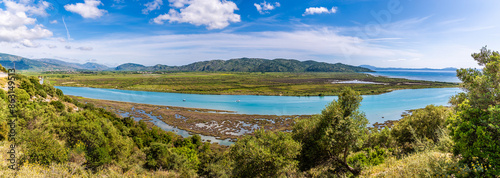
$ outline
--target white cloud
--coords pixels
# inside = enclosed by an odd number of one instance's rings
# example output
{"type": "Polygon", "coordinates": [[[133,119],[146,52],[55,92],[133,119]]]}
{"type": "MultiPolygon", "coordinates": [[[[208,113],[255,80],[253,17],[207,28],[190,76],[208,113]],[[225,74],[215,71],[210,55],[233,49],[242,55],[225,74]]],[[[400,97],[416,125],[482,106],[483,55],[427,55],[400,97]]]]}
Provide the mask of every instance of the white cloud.
{"type": "Polygon", "coordinates": [[[5,5],[5,9],[0,9],[0,42],[20,43],[22,45],[28,47],[39,47],[38,43],[32,41],[35,40],[40,39],[52,36],[54,34],[52,32],[44,28],[44,26],[36,23],[36,19],[29,16],[36,15],[46,15],[45,9],[50,5],[44,1],[40,1],[38,7],[32,6],[31,2],[25,1],[18,3],[9,0],[5,0],[0,2],[5,5]]]}
{"type": "Polygon", "coordinates": [[[71,49],[71,46],[66,45],[65,48],[67,49],[71,49]]]}
{"type": "Polygon", "coordinates": [[[151,2],[145,4],[146,8],[142,10],[142,11],[143,14],[147,14],[152,11],[155,10],[160,9],[160,6],[163,5],[163,1],[161,0],[155,0],[151,2]]]}
{"type": "Polygon", "coordinates": [[[337,7],[333,7],[330,9],[328,9],[324,7],[310,7],[306,9],[303,15],[303,16],[308,15],[320,14],[324,13],[328,14],[332,13],[336,13],[337,11],[337,7]]]}
{"type": "Polygon", "coordinates": [[[50,24],[57,24],[59,22],[56,20],[52,20],[54,21],[50,21],[50,24]]]}
{"type": "Polygon", "coordinates": [[[177,8],[181,8],[190,3],[188,2],[191,0],[167,0],[170,2],[170,6],[177,8]]]}
{"type": "Polygon", "coordinates": [[[58,47],[55,45],[47,44],[46,46],[51,49],[56,48],[58,47]]]}
{"type": "Polygon", "coordinates": [[[206,25],[208,29],[221,29],[226,27],[232,22],[240,22],[240,15],[234,13],[234,10],[238,10],[236,4],[230,1],[222,0],[196,0],[186,1],[182,0],[178,1],[170,1],[169,1],[173,7],[181,7],[180,13],[174,9],[170,9],[168,14],[164,14],[157,17],[152,20],[153,22],[158,24],[162,24],[166,21],[172,22],[187,23],[193,24],[197,26],[206,25]],[[187,8],[183,6],[188,5],[187,8]]]}
{"type": "Polygon", "coordinates": [[[36,48],[40,46],[40,44],[27,39],[26,39],[22,41],[21,44],[26,47],[32,48],[36,48]]]}
{"type": "Polygon", "coordinates": [[[262,14],[269,13],[270,10],[274,10],[276,7],[280,7],[280,3],[279,2],[275,2],[274,5],[270,3],[268,3],[265,1],[259,4],[255,3],[254,4],[254,5],[259,13],[262,14]]]}
{"type": "Polygon", "coordinates": [[[96,6],[102,5],[101,1],[99,0],[84,0],[84,3],[68,4],[63,7],[68,11],[79,14],[84,18],[92,18],[94,19],[103,16],[108,11],[100,9],[96,6]]]}
{"type": "Polygon", "coordinates": [[[83,51],[90,51],[94,49],[91,47],[77,47],[79,48],[75,48],[83,51]]]}
{"type": "Polygon", "coordinates": [[[38,2],[38,4],[34,4],[34,3],[28,0],[22,0],[17,3],[14,1],[7,0],[3,0],[3,2],[6,8],[11,11],[18,12],[24,12],[30,14],[43,16],[47,16],[48,15],[46,11],[46,10],[50,5],[51,4],[43,0],[38,2]]]}
{"type": "MultiPolygon", "coordinates": [[[[183,65],[202,60],[239,58],[240,57],[255,57],[272,59],[277,58],[285,58],[303,60],[314,60],[332,63],[340,62],[353,65],[380,63],[387,59],[410,58],[422,58],[418,52],[389,48],[380,43],[361,39],[357,37],[341,35],[337,33],[337,29],[310,29],[290,32],[280,31],[252,32],[235,34],[227,33],[154,35],[147,36],[124,34],[106,38],[101,38],[72,41],[71,46],[79,50],[68,50],[64,48],[56,48],[49,51],[45,48],[31,48],[27,50],[17,50],[0,45],[0,52],[6,52],[21,55],[33,55],[37,58],[60,56],[77,59],[97,59],[99,63],[120,63],[132,62],[147,65],[161,64],[172,65],[183,65]],[[92,51],[81,50],[77,47],[91,47],[92,51]],[[164,56],[169,56],[167,60],[164,56]]],[[[61,46],[70,45],[67,42],[60,42],[55,38],[40,42],[44,44],[50,44],[61,46]]]]}

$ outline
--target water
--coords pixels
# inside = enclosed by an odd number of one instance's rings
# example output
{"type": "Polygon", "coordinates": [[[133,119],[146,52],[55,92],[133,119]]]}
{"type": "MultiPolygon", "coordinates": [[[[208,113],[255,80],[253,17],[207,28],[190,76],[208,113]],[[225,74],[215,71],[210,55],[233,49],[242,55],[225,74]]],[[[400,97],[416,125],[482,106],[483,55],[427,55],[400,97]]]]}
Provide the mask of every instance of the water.
{"type": "MultiPolygon", "coordinates": [[[[235,111],[240,114],[282,115],[300,115],[319,114],[326,105],[332,101],[337,99],[337,96],[313,96],[307,97],[285,96],[267,96],[245,95],[211,95],[189,94],[154,92],[111,89],[90,88],[82,87],[62,87],[58,86],[65,94],[90,98],[138,103],[197,108],[202,108],[224,110],[235,111]]],[[[433,88],[431,89],[416,89],[398,90],[379,95],[369,95],[363,96],[363,100],[360,108],[366,115],[370,123],[381,122],[388,120],[395,120],[400,119],[400,116],[405,110],[422,108],[429,104],[442,105],[447,105],[450,97],[462,91],[457,88],[433,88]]]]}
{"type": "Polygon", "coordinates": [[[421,69],[423,70],[376,70],[376,72],[369,72],[369,74],[376,75],[391,77],[396,78],[403,78],[415,80],[439,81],[442,82],[456,82],[456,83],[460,82],[460,81],[456,75],[456,71],[452,70],[425,70],[421,69]]]}
{"type": "MultiPolygon", "coordinates": [[[[138,110],[138,112],[147,115],[151,120],[152,118],[151,122],[162,129],[166,131],[174,132],[176,134],[181,136],[185,138],[190,136],[193,135],[188,132],[189,131],[183,130],[165,123],[150,113],[147,113],[142,110],[138,110]]],[[[230,145],[234,143],[228,139],[222,140],[212,136],[208,136],[199,134],[202,140],[211,141],[211,143],[217,143],[221,145],[230,145]]],[[[127,117],[130,116],[130,113],[127,112],[120,115],[123,117],[127,117]]],[[[134,120],[138,121],[142,119],[143,118],[138,118],[131,116],[135,119],[134,120]]],[[[134,108],[131,109],[134,110],[134,108]]]]}

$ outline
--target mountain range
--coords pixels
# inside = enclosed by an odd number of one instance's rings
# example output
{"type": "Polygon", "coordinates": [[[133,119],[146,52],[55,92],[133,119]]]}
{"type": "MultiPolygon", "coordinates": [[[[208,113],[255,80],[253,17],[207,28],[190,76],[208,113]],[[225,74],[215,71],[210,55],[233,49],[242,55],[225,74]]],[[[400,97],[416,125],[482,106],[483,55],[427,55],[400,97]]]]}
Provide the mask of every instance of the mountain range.
{"type": "Polygon", "coordinates": [[[214,60],[191,63],[191,64],[180,66],[170,66],[164,65],[146,66],[138,64],[130,63],[123,64],[115,68],[115,70],[122,71],[214,71],[237,72],[371,72],[372,70],[366,68],[353,66],[339,63],[332,64],[323,62],[318,62],[309,60],[307,61],[300,61],[292,59],[272,59],[274,60],[255,58],[238,58],[240,59],[220,60],[214,60]]]}
{"type": "Polygon", "coordinates": [[[84,64],[74,63],[65,62],[60,60],[54,59],[30,59],[18,56],[8,54],[0,53],[0,64],[6,68],[13,68],[15,64],[16,71],[17,70],[43,71],[67,71],[90,70],[105,70],[110,68],[102,64],[93,63],[89,62],[84,64]]]}
{"type": "Polygon", "coordinates": [[[11,68],[15,65],[16,70],[47,71],[80,71],[84,70],[99,71],[107,70],[110,71],[214,71],[237,72],[371,72],[373,71],[367,68],[348,65],[340,63],[333,64],[329,63],[312,61],[313,60],[304,61],[300,61],[292,59],[272,59],[274,60],[255,58],[242,58],[226,60],[214,60],[197,62],[181,66],[170,66],[158,64],[153,66],[145,66],[140,64],[128,63],[120,65],[115,68],[110,68],[104,65],[89,62],[84,64],[66,62],[61,60],[44,58],[45,59],[30,59],[13,55],[0,53],[0,64],[7,68],[11,68]]]}

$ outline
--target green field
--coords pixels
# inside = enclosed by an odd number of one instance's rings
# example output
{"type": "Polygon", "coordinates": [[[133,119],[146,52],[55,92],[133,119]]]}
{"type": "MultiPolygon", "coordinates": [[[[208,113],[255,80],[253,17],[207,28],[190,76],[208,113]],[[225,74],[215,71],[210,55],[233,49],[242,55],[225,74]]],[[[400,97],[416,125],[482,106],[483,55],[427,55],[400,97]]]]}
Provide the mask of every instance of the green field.
{"type": "Polygon", "coordinates": [[[162,74],[139,74],[125,73],[102,72],[91,74],[46,74],[30,73],[27,75],[42,75],[52,84],[58,86],[90,87],[101,88],[111,88],[129,90],[133,90],[180,93],[237,95],[274,95],[297,96],[317,96],[338,95],[343,87],[350,87],[364,95],[385,93],[393,90],[404,89],[431,88],[454,87],[459,87],[457,83],[436,82],[402,79],[398,78],[376,77],[368,74],[358,73],[266,73],[255,72],[253,73],[241,72],[237,73],[217,72],[182,72],[162,74]],[[356,80],[370,82],[375,82],[380,84],[346,84],[334,83],[340,81],[349,81],[356,80]]]}

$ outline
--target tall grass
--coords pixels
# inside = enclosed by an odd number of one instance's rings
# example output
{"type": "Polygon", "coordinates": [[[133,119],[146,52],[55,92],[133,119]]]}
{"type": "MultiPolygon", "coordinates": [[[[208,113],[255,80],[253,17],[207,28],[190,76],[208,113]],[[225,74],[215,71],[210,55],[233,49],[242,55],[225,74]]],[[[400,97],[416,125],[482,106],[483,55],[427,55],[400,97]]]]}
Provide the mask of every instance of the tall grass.
{"type": "MultiPolygon", "coordinates": [[[[7,150],[11,143],[4,141],[0,141],[0,177],[20,177],[22,178],[27,177],[31,178],[60,177],[88,177],[92,178],[96,177],[103,177],[120,178],[124,177],[128,178],[151,177],[165,178],[172,177],[183,177],[176,172],[159,170],[154,171],[150,171],[139,167],[131,169],[125,172],[121,168],[115,167],[108,167],[104,169],[93,172],[90,170],[84,168],[84,167],[71,162],[63,164],[52,164],[49,166],[42,165],[35,163],[25,163],[19,167],[19,170],[12,170],[8,167],[7,156],[8,158],[7,150]]],[[[18,157],[23,153],[18,153],[18,157]]]]}

